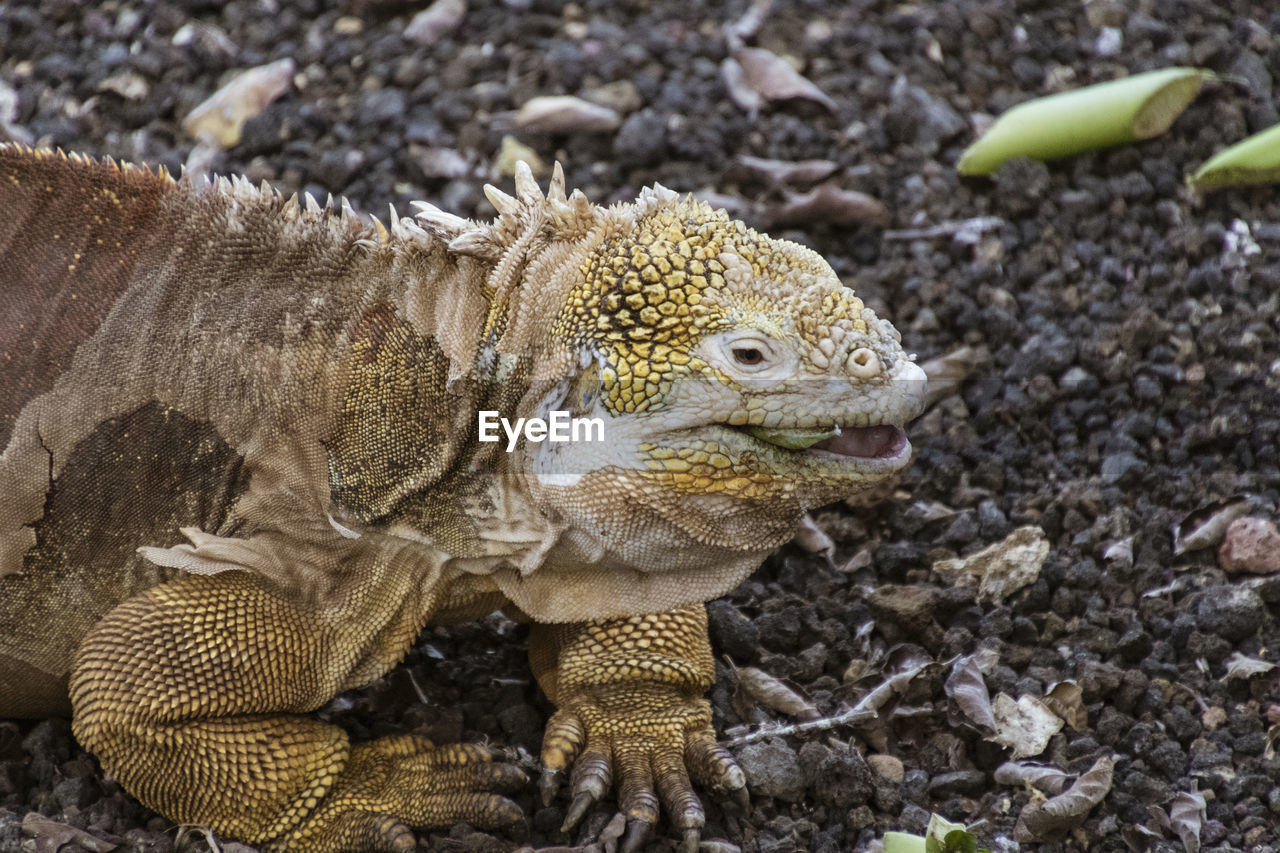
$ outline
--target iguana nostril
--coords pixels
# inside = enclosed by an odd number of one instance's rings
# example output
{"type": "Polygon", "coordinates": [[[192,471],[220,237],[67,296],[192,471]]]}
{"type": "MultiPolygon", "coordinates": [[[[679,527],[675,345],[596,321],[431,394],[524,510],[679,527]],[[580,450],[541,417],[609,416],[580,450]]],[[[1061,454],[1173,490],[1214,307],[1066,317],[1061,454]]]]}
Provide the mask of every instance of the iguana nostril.
{"type": "Polygon", "coordinates": [[[846,371],[855,378],[864,379],[870,378],[881,372],[881,363],[879,358],[872,349],[865,347],[860,347],[849,354],[846,360],[846,371]]]}

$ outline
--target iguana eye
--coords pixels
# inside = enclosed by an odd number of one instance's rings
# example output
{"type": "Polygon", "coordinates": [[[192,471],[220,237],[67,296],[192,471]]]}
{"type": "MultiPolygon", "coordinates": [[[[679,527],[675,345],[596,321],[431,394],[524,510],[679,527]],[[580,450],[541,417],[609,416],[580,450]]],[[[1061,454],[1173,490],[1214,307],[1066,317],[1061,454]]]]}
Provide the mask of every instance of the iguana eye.
{"type": "Polygon", "coordinates": [[[790,347],[762,330],[744,328],[724,331],[710,336],[698,345],[698,353],[712,366],[727,376],[755,380],[774,379],[793,374],[797,359],[790,347]]]}

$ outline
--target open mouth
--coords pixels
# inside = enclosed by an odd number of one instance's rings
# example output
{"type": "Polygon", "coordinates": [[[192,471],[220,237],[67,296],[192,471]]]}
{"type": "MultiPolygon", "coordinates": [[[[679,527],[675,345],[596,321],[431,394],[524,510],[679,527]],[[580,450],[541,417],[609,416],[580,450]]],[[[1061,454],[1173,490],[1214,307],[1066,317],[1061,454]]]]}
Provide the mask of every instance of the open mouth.
{"type": "Polygon", "coordinates": [[[828,430],[794,429],[769,429],[761,427],[743,427],[742,430],[758,440],[794,451],[814,450],[841,456],[866,459],[890,458],[901,454],[907,443],[906,434],[902,428],[890,425],[836,428],[828,430]]]}

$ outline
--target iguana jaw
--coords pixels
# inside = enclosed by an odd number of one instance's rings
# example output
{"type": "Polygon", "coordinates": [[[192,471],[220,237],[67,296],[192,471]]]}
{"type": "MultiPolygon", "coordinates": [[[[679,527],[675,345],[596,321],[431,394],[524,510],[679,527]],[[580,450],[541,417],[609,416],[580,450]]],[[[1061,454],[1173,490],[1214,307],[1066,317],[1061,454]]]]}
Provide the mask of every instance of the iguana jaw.
{"type": "MultiPolygon", "coordinates": [[[[834,427],[830,430],[788,429],[769,429],[718,424],[711,431],[720,435],[726,444],[741,444],[745,438],[761,458],[781,467],[808,468],[815,465],[838,476],[843,473],[856,476],[870,474],[887,475],[906,465],[911,456],[911,445],[902,426],[891,423],[878,423],[873,425],[834,427]]],[[[694,435],[706,438],[707,430],[690,431],[694,435]]]]}
{"type": "Polygon", "coordinates": [[[771,429],[751,426],[742,428],[743,432],[760,441],[796,452],[821,453],[834,456],[865,459],[872,458],[892,458],[901,455],[907,444],[905,433],[899,426],[881,425],[842,428],[834,424],[829,430],[819,430],[799,428],[789,429],[771,429]]]}

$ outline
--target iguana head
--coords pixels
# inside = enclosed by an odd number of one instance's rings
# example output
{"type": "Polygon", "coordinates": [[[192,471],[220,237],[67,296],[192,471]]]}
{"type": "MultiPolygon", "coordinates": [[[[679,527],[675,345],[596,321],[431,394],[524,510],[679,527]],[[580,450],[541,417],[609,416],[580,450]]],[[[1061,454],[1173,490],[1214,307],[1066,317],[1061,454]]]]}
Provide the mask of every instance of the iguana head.
{"type": "Polygon", "coordinates": [[[864,305],[817,253],[794,243],[765,236],[700,202],[657,187],[645,190],[634,204],[600,208],[564,197],[555,180],[545,202],[527,174],[517,178],[517,199],[490,192],[504,216],[542,220],[541,236],[525,245],[538,246],[507,298],[495,297],[494,337],[500,351],[528,355],[545,381],[535,383],[524,416],[559,409],[604,420],[604,442],[526,443],[523,457],[530,489],[538,503],[566,521],[576,546],[566,560],[608,560],[644,571],[688,570],[718,559],[753,558],[789,539],[805,510],[880,486],[906,466],[911,450],[903,428],[923,407],[924,373],[902,349],[898,332],[864,305]]]}
{"type": "Polygon", "coordinates": [[[655,488],[691,498],[715,496],[750,506],[797,512],[861,491],[903,468],[910,454],[903,426],[920,411],[924,374],[902,350],[897,330],[865,307],[822,258],[807,248],[760,234],[700,202],[650,190],[641,200],[632,227],[601,240],[581,263],[579,284],[569,292],[550,335],[590,355],[593,363],[577,382],[580,400],[597,396],[618,461],[655,488]]]}

